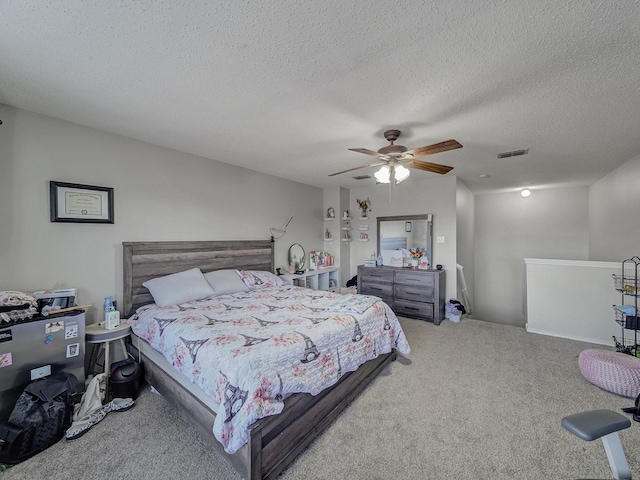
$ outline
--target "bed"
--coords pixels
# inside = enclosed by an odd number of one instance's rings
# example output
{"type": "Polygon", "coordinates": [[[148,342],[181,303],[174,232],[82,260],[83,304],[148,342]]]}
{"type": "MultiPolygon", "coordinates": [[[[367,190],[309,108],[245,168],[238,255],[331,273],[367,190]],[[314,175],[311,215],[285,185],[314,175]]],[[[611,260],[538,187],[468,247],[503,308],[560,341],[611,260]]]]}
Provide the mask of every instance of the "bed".
{"type": "MultiPolygon", "coordinates": [[[[201,318],[191,312],[192,308],[207,308],[206,323],[219,323],[216,319],[232,320],[231,314],[244,308],[252,310],[245,317],[252,318],[264,326],[277,324],[270,315],[272,310],[289,309],[289,321],[295,323],[295,333],[304,339],[305,356],[300,363],[320,364],[319,354],[329,349],[320,347],[314,351],[315,345],[303,329],[311,325],[318,328],[323,318],[337,313],[344,322],[356,322],[348,324],[355,345],[362,337],[370,338],[361,315],[374,310],[378,312],[378,322],[386,322],[380,330],[389,329],[389,320],[393,324],[395,340],[391,346],[397,347],[400,336],[401,349],[408,353],[408,346],[394,314],[390,319],[383,303],[374,301],[371,305],[363,305],[365,298],[358,296],[360,306],[351,302],[345,306],[337,294],[326,292],[314,292],[296,287],[270,284],[256,292],[228,294],[211,300],[158,307],[148,289],[142,285],[152,279],[195,268],[205,272],[222,272],[236,269],[244,272],[273,271],[273,243],[269,241],[195,241],[191,242],[124,242],[124,312],[133,324],[146,316],[155,320],[159,328],[178,317],[183,317],[202,328],[201,318]],[[295,320],[291,313],[295,303],[305,306],[305,322],[295,320]],[[245,306],[243,302],[256,301],[264,307],[245,306]],[[360,327],[358,319],[362,322],[362,335],[356,334],[360,327]]],[[[228,382],[218,404],[212,400],[211,390],[193,385],[193,372],[178,372],[175,367],[179,361],[169,353],[162,355],[149,346],[159,339],[157,331],[139,329],[140,337],[134,336],[133,346],[138,350],[145,367],[147,381],[159,391],[214,449],[224,455],[243,478],[254,480],[275,478],[397,355],[395,348],[387,348],[377,339],[366,350],[368,356],[373,351],[376,355],[351,372],[345,355],[339,365],[345,369],[336,373],[334,367],[327,376],[334,375],[337,382],[319,392],[286,394],[283,399],[284,406],[280,413],[257,419],[241,430],[246,433],[241,446],[223,445],[212,433],[222,420],[229,421],[239,410],[229,409],[224,397],[243,393],[226,375],[233,376],[220,367],[220,374],[228,382]]],[[[182,338],[195,363],[194,350],[207,348],[210,343],[191,346],[182,338]]],[[[281,371],[283,379],[278,375],[281,390],[289,385],[289,377],[281,371]]],[[[259,335],[245,335],[248,343],[259,343],[259,335]]],[[[236,317],[234,322],[247,322],[241,317],[236,317]]]]}

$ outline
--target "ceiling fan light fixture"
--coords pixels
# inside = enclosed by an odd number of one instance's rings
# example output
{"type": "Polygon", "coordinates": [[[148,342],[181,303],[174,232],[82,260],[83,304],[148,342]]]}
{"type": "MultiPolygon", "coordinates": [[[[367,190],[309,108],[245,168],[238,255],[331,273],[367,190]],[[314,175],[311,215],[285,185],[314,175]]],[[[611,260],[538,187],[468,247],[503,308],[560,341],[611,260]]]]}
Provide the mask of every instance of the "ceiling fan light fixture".
{"type": "Polygon", "coordinates": [[[378,183],[390,183],[390,169],[388,165],[383,165],[374,175],[378,183]]]}
{"type": "Polygon", "coordinates": [[[395,176],[396,184],[399,184],[410,176],[410,170],[405,167],[402,165],[396,165],[395,168],[395,176]]]}

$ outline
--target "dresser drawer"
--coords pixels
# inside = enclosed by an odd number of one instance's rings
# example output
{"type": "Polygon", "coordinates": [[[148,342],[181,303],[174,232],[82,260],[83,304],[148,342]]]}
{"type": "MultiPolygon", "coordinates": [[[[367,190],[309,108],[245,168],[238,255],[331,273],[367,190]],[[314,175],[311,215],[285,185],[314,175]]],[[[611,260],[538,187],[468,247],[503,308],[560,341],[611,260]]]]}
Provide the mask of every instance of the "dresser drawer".
{"type": "Polygon", "coordinates": [[[434,288],[426,288],[418,286],[400,285],[394,285],[394,294],[395,298],[405,299],[410,300],[421,302],[434,302],[434,288]]]}
{"type": "Polygon", "coordinates": [[[394,312],[398,315],[412,316],[431,319],[434,318],[434,311],[433,304],[416,302],[408,300],[400,299],[396,297],[394,301],[394,312]]]}
{"type": "Polygon", "coordinates": [[[390,270],[379,269],[374,267],[359,268],[359,274],[361,278],[359,280],[362,284],[371,282],[382,283],[387,283],[392,284],[394,279],[394,272],[390,270]]]}
{"type": "Polygon", "coordinates": [[[393,298],[393,285],[390,283],[386,284],[380,283],[361,283],[359,293],[365,295],[372,295],[377,296],[383,298],[393,298]]]}
{"type": "Polygon", "coordinates": [[[398,284],[409,285],[413,285],[433,288],[435,285],[434,275],[428,273],[412,272],[406,271],[408,272],[395,272],[395,283],[398,284]]]}

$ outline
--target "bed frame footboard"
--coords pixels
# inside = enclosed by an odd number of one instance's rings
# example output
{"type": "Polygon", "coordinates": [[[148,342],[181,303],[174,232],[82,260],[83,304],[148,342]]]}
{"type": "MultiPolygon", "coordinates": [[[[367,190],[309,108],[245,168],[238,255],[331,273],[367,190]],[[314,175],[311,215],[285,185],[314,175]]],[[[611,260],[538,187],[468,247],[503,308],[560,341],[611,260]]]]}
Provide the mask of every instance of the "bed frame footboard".
{"type": "Polygon", "coordinates": [[[215,413],[196,397],[182,387],[142,353],[141,358],[145,366],[145,377],[149,384],[154,386],[187,422],[198,432],[200,436],[231,464],[234,469],[246,480],[264,480],[273,479],[287,467],[349,404],[387,365],[397,357],[397,352],[393,351],[367,362],[356,371],[345,374],[338,383],[314,396],[307,394],[295,394],[287,399],[282,413],[259,420],[250,426],[250,441],[232,455],[225,452],[222,446],[214,437],[212,431],[215,413]]]}

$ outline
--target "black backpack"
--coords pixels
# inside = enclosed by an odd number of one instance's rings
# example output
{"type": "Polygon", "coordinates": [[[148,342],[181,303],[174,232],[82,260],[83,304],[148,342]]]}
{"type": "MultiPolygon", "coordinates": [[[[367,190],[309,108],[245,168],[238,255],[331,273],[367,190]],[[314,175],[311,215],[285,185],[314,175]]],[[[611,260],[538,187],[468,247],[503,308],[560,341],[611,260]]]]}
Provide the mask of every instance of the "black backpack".
{"type": "Polygon", "coordinates": [[[0,423],[0,463],[14,464],[21,462],[42,451],[60,440],[71,424],[76,386],[78,382],[75,375],[65,372],[61,372],[51,377],[37,380],[27,386],[17,401],[8,420],[0,423]]]}

